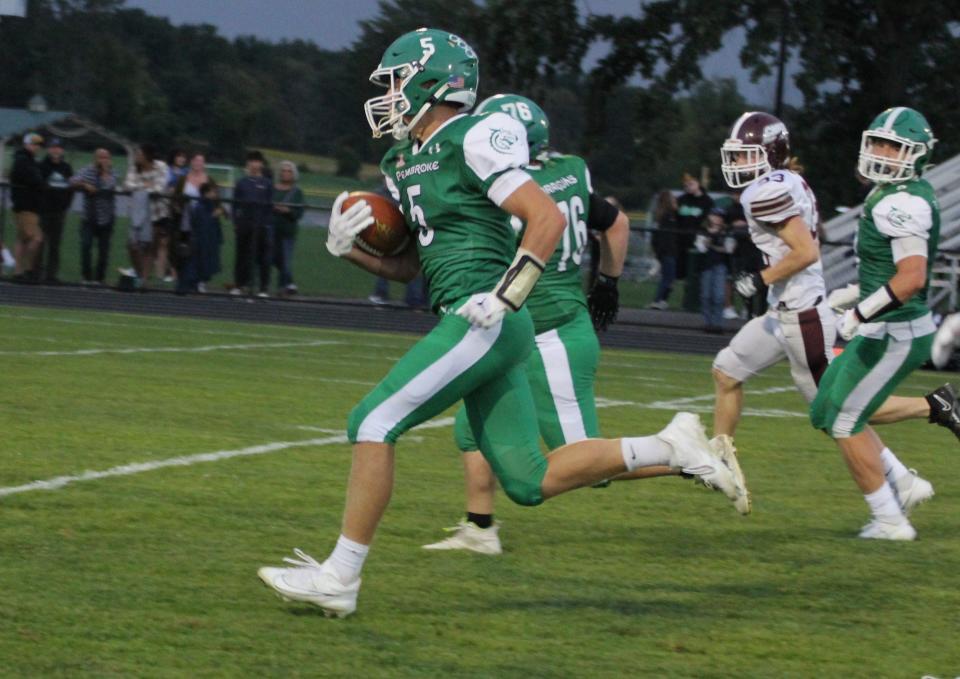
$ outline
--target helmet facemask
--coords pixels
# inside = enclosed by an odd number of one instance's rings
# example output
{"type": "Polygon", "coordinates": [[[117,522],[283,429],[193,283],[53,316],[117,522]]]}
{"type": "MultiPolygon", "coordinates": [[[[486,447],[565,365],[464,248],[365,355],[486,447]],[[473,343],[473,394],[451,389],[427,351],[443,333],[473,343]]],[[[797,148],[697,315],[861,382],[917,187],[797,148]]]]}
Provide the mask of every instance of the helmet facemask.
{"type": "Polygon", "coordinates": [[[889,183],[905,181],[914,178],[922,167],[929,149],[927,144],[902,137],[891,130],[873,129],[863,131],[857,171],[864,177],[876,183],[889,183]],[[883,140],[899,146],[899,154],[890,157],[873,152],[877,140],[883,140]]]}
{"type": "Polygon", "coordinates": [[[407,137],[411,128],[430,106],[423,107],[409,123],[404,123],[403,118],[413,107],[405,92],[413,77],[423,68],[421,63],[409,63],[391,67],[380,67],[371,74],[370,81],[387,89],[387,93],[365,101],[364,110],[374,138],[381,138],[385,131],[390,131],[396,140],[400,140],[407,137]]]}
{"type": "Polygon", "coordinates": [[[469,110],[475,102],[478,79],[477,56],[465,41],[453,34],[432,29],[419,29],[400,37],[388,48],[378,67],[370,76],[371,82],[386,89],[386,94],[369,99],[363,107],[374,138],[380,138],[387,130],[398,140],[405,140],[427,112],[437,103],[446,103],[469,110]]]}
{"type": "Polygon", "coordinates": [[[763,146],[756,144],[745,144],[737,139],[728,139],[721,148],[722,173],[727,184],[732,188],[742,188],[753,182],[760,177],[772,171],[766,151],[763,146]],[[742,154],[746,154],[746,162],[738,162],[742,154]]]}

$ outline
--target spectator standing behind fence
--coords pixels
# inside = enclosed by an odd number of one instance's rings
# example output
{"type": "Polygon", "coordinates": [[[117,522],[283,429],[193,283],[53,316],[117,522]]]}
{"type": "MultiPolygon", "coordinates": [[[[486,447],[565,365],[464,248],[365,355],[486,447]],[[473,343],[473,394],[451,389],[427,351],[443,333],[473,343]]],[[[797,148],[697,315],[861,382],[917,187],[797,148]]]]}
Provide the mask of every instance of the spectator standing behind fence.
{"type": "Polygon", "coordinates": [[[230,293],[236,295],[242,294],[244,290],[252,287],[252,266],[256,261],[259,277],[259,297],[267,297],[271,265],[270,253],[272,242],[270,219],[272,214],[271,202],[273,187],[271,181],[263,175],[264,159],[260,151],[252,151],[247,154],[245,171],[246,175],[237,182],[234,188],[232,214],[235,228],[236,246],[234,273],[234,286],[230,293]]]}
{"type": "Polygon", "coordinates": [[[169,201],[164,194],[167,190],[168,170],[167,164],[156,158],[156,149],[150,144],[142,144],[133,154],[133,160],[128,169],[123,185],[124,190],[133,192],[130,198],[130,221],[127,245],[133,267],[140,280],[141,289],[146,286],[152,272],[155,259],[157,232],[169,229],[169,201]]]}
{"type": "Polygon", "coordinates": [[[12,205],[15,223],[15,244],[14,249],[15,267],[14,282],[30,283],[37,282],[38,276],[34,268],[37,256],[42,246],[43,238],[39,217],[45,185],[40,164],[36,161],[36,155],[44,140],[39,134],[29,133],[23,138],[22,147],[15,152],[13,165],[10,176],[12,205]]]}
{"type": "Polygon", "coordinates": [[[274,185],[272,222],[273,240],[273,263],[279,273],[278,288],[282,294],[295,295],[298,290],[293,278],[292,269],[294,248],[300,220],[304,212],[304,195],[298,184],[299,175],[296,165],[288,160],[282,160],[278,167],[278,179],[274,185]]]}
{"type": "Polygon", "coordinates": [[[713,207],[703,223],[703,227],[695,240],[695,248],[704,255],[700,278],[700,299],[702,312],[705,320],[705,331],[709,333],[723,334],[723,315],[729,256],[735,251],[736,242],[726,229],[724,209],[713,207]]]}
{"type": "Polygon", "coordinates": [[[41,163],[41,171],[46,184],[41,203],[40,223],[45,241],[38,253],[35,269],[43,278],[45,283],[59,283],[60,248],[67,213],[73,198],[73,189],[69,182],[73,175],[73,169],[64,156],[64,149],[61,141],[55,137],[47,143],[47,155],[41,163]]]}
{"type": "MultiPolygon", "coordinates": [[[[170,205],[170,217],[154,233],[156,277],[167,282],[172,282],[174,273],[170,263],[170,243],[172,234],[177,225],[174,215],[173,205],[171,200],[170,205]]],[[[181,178],[189,172],[189,155],[181,149],[175,149],[168,157],[167,193],[173,194],[181,178]]]]}
{"type": "Polygon", "coordinates": [[[713,200],[703,189],[698,179],[686,172],[682,178],[683,192],[677,200],[677,224],[679,232],[678,243],[677,278],[686,279],[687,259],[688,253],[694,243],[695,238],[713,205],[713,200]]]}
{"type": "Polygon", "coordinates": [[[167,187],[171,192],[175,187],[180,178],[187,174],[190,169],[188,163],[190,160],[187,153],[181,149],[174,149],[168,157],[168,170],[167,187]]]}
{"type": "Polygon", "coordinates": [[[666,189],[659,192],[655,209],[654,218],[657,228],[652,237],[652,244],[655,255],[660,265],[660,277],[653,302],[648,306],[652,309],[665,310],[669,308],[669,298],[676,275],[679,244],[679,238],[677,222],[677,202],[676,198],[671,190],[666,189]]]}
{"type": "Polygon", "coordinates": [[[73,177],[70,183],[84,191],[84,219],[81,226],[81,263],[83,284],[95,283],[103,284],[108,263],[111,239],[115,220],[115,192],[119,183],[112,169],[112,156],[108,150],[101,148],[95,151],[93,164],[85,167],[73,177]],[[92,268],[92,249],[95,241],[98,252],[96,268],[92,268]]]}
{"type": "Polygon", "coordinates": [[[215,182],[210,181],[200,186],[200,199],[193,201],[189,207],[189,242],[189,252],[183,257],[177,281],[177,294],[193,291],[205,293],[209,282],[221,269],[220,253],[223,242],[221,219],[224,213],[220,201],[219,188],[215,182]]]}
{"type": "Polygon", "coordinates": [[[174,270],[179,269],[189,246],[190,233],[190,212],[192,207],[201,196],[201,188],[211,180],[206,170],[205,157],[202,153],[194,153],[189,156],[188,168],[185,173],[181,173],[174,186],[171,201],[171,228],[168,249],[171,264],[174,270]]]}

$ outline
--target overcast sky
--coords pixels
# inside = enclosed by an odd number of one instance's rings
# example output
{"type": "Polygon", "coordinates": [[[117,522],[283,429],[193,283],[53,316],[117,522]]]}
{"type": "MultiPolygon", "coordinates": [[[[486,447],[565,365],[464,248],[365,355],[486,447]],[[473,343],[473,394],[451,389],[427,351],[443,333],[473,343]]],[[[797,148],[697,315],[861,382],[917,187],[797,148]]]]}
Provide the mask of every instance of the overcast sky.
{"type": "MultiPolygon", "coordinates": [[[[149,13],[167,17],[176,24],[191,23],[208,23],[217,27],[220,34],[232,39],[241,35],[252,35],[265,40],[299,39],[310,40],[327,49],[337,49],[349,46],[359,34],[358,21],[376,16],[379,0],[127,0],[127,6],[141,8],[149,13]]],[[[703,61],[703,72],[708,77],[734,77],[746,98],[753,103],[772,107],[775,85],[773,77],[752,84],[739,64],[738,54],[743,38],[732,34],[724,49],[703,61]]],[[[639,15],[641,0],[578,0],[582,13],[626,15],[639,15]]],[[[788,79],[785,88],[786,102],[800,104],[800,97],[788,79]]],[[[588,57],[588,67],[602,54],[603,46],[597,46],[588,57]]]]}

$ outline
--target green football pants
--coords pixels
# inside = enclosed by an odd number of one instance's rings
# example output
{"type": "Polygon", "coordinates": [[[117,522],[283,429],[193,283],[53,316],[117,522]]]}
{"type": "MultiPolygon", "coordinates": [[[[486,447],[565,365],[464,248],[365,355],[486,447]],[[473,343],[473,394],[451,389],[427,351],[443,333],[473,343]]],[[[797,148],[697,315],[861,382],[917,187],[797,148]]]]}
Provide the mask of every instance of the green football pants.
{"type": "MultiPolygon", "coordinates": [[[[526,375],[532,390],[540,434],[549,450],[553,450],[566,444],[600,436],[595,402],[594,385],[599,358],[599,344],[588,313],[584,310],[567,323],[536,335],[534,348],[526,362],[526,375]]],[[[480,449],[463,408],[456,414],[455,439],[459,450],[466,452],[480,449]]]]}
{"type": "Polygon", "coordinates": [[[478,433],[479,446],[508,496],[518,504],[533,505],[542,503],[541,485],[548,464],[539,447],[536,409],[523,366],[533,344],[533,326],[528,310],[522,309],[506,315],[500,323],[489,329],[474,328],[464,319],[452,313],[444,314],[435,328],[411,348],[394,366],[387,375],[350,413],[347,433],[351,442],[395,442],[403,433],[437,415],[462,399],[471,430],[478,433]]]}
{"type": "Polygon", "coordinates": [[[888,334],[880,340],[859,336],[855,337],[831,364],[821,379],[816,397],[809,408],[812,425],[835,438],[846,438],[862,432],[869,420],[906,376],[921,366],[929,359],[934,335],[930,334],[898,341],[888,334]]]}

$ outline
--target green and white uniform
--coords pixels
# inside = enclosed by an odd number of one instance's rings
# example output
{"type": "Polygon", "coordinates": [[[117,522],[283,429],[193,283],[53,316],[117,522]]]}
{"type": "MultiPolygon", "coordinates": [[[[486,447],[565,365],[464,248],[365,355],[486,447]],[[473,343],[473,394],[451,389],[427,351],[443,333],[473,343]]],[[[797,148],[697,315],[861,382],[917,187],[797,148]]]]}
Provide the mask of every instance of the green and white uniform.
{"type": "Polygon", "coordinates": [[[859,224],[857,245],[861,301],[886,284],[896,274],[896,263],[905,257],[919,255],[927,258],[927,276],[924,288],[903,304],[860,326],[858,334],[828,369],[821,380],[818,393],[811,406],[811,419],[814,426],[827,432],[835,438],[849,437],[862,431],[871,417],[905,377],[929,359],[935,326],[926,302],[931,267],[938,247],[940,226],[939,207],[933,188],[926,180],[915,178],[905,182],[878,184],[867,198],[859,224]]]}
{"type": "MultiPolygon", "coordinates": [[[[584,293],[580,265],[588,237],[588,228],[603,230],[610,227],[616,218],[617,211],[592,193],[589,172],[583,159],[575,156],[551,154],[541,163],[529,166],[526,171],[554,200],[568,222],[562,238],[525,304],[534,321],[536,346],[526,363],[526,371],[535,402],[540,433],[548,449],[554,449],[566,444],[599,436],[594,391],[594,383],[599,357],[599,344],[590,318],[584,293]]],[[[463,452],[478,450],[478,445],[463,410],[457,416],[455,436],[458,447],[463,452]]],[[[515,227],[522,233],[522,224],[515,220],[515,227]]]]}
{"type": "Polygon", "coordinates": [[[480,447],[509,497],[518,503],[530,505],[542,503],[541,484],[548,464],[540,451],[533,399],[523,367],[533,345],[533,324],[526,309],[505,316],[501,322],[488,329],[473,327],[454,312],[473,295],[491,291],[512,261],[517,245],[509,214],[497,207],[530,177],[521,169],[529,160],[524,127],[502,112],[480,115],[460,115],[450,119],[423,142],[404,141],[391,148],[380,165],[392,193],[401,204],[408,227],[417,233],[417,247],[434,309],[440,316],[439,325],[407,352],[350,414],[347,433],[351,442],[395,442],[403,432],[439,414],[463,398],[472,430],[479,433],[480,447]]]}

